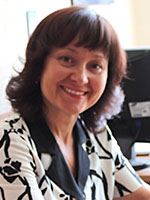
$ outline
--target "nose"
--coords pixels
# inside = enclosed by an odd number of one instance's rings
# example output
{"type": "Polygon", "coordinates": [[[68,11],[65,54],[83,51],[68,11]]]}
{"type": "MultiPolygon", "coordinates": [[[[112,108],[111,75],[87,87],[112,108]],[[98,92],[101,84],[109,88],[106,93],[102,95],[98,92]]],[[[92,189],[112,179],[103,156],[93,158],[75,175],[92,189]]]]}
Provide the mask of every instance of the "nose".
{"type": "Polygon", "coordinates": [[[70,77],[71,80],[76,82],[77,84],[82,85],[87,84],[89,80],[89,77],[88,72],[86,68],[82,66],[83,67],[79,66],[77,67],[75,67],[70,77]]]}

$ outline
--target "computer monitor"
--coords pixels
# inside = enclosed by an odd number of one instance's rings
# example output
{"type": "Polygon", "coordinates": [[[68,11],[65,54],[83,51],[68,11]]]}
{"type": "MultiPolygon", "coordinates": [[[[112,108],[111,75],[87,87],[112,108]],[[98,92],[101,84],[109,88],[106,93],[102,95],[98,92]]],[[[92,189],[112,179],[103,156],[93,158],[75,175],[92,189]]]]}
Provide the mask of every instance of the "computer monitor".
{"type": "Polygon", "coordinates": [[[125,101],[121,112],[118,116],[113,119],[108,121],[108,125],[109,125],[122,150],[124,154],[131,162],[134,168],[137,169],[143,168],[147,166],[146,163],[139,163],[135,161],[134,144],[136,142],[150,142],[150,48],[137,48],[133,49],[126,49],[128,61],[127,65],[127,72],[128,78],[124,78],[122,82],[122,87],[124,91],[125,95],[125,101]]]}

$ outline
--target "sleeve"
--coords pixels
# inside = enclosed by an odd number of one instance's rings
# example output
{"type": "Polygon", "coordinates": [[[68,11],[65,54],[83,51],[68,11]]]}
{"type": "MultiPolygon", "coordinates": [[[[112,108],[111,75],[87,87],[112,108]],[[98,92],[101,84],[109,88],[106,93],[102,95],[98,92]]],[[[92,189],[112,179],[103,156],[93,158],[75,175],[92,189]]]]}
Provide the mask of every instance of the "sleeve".
{"type": "Polygon", "coordinates": [[[27,140],[26,134],[25,133],[26,131],[24,126],[20,124],[19,128],[15,125],[19,119],[15,118],[17,119],[6,121],[0,124],[0,199],[5,200],[19,199],[32,200],[32,199],[37,200],[44,200],[41,190],[39,188],[37,178],[38,180],[38,176],[35,163],[33,154],[34,154],[33,150],[29,147],[27,140]],[[4,124],[6,125],[1,125],[4,124]]]}
{"type": "Polygon", "coordinates": [[[115,183],[114,196],[115,198],[118,197],[124,196],[133,192],[140,188],[144,182],[142,180],[137,174],[130,164],[128,160],[129,159],[126,159],[122,153],[118,144],[114,137],[112,135],[112,144],[114,156],[115,172],[115,183]]]}

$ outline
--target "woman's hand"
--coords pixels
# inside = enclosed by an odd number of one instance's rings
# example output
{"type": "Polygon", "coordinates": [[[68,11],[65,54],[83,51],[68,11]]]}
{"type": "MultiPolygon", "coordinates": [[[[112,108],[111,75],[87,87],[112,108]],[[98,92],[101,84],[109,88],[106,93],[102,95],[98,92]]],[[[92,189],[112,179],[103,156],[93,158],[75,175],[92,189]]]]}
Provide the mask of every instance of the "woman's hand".
{"type": "Polygon", "coordinates": [[[131,194],[127,195],[123,197],[118,198],[114,198],[114,200],[150,200],[150,187],[149,185],[145,183],[143,186],[136,191],[131,194]]]}

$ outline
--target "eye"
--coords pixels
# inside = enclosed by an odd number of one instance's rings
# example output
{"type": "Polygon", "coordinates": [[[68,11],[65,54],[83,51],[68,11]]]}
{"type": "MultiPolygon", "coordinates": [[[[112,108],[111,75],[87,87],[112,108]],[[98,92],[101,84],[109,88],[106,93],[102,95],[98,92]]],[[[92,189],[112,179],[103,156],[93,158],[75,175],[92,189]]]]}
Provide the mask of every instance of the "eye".
{"type": "Polygon", "coordinates": [[[102,64],[94,63],[95,64],[91,64],[91,68],[97,70],[101,71],[103,67],[102,64]]]}
{"type": "Polygon", "coordinates": [[[73,63],[73,59],[68,56],[62,56],[58,59],[61,60],[67,63],[73,63]]]}

